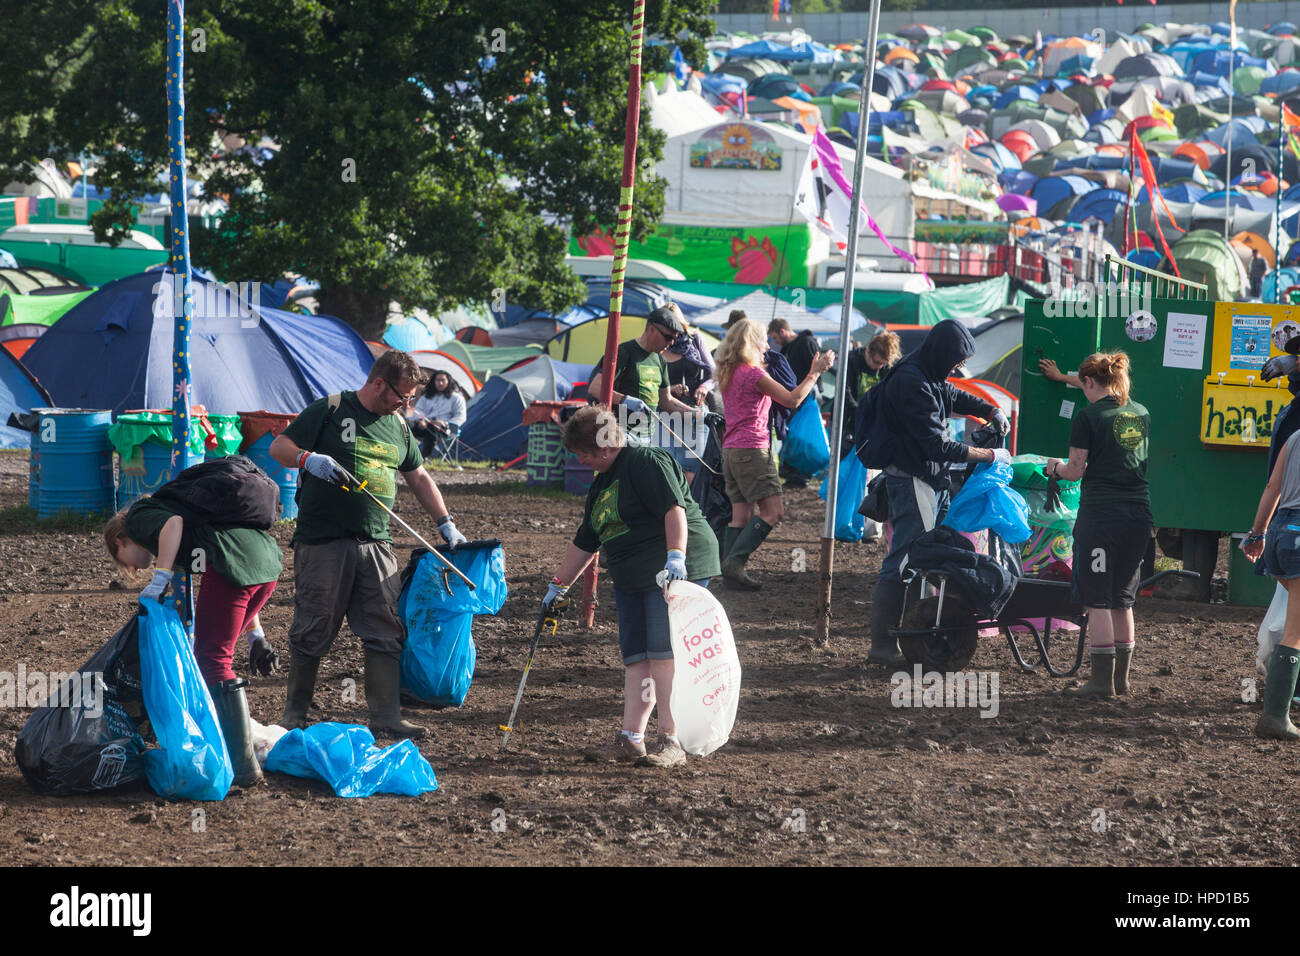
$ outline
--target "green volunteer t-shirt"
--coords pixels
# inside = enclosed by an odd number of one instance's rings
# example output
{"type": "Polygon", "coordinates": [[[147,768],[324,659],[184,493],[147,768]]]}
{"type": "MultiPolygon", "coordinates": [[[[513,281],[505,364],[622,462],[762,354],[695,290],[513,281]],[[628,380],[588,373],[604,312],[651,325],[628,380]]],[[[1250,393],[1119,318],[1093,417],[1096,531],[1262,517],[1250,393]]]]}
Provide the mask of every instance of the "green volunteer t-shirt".
{"type": "MultiPolygon", "coordinates": [[[[215,570],[233,586],[242,587],[266,583],[278,579],[282,566],[281,551],[275,539],[265,531],[251,528],[219,528],[187,522],[184,527],[181,543],[176,559],[177,566],[192,571],[196,570],[196,558],[202,562],[197,567],[215,570]],[[201,558],[194,553],[197,548],[201,553],[201,558]]],[[[136,501],[128,511],[125,523],[125,535],[157,556],[158,540],[164,524],[178,513],[150,496],[136,501]]]]}
{"type": "MultiPolygon", "coordinates": [[[[391,509],[396,493],[396,471],[410,472],[422,466],[422,454],[405,421],[397,414],[369,412],[360,402],[355,392],[342,392],[339,408],[326,420],[329,399],[320,399],[308,406],[283,432],[301,448],[331,456],[359,480],[366,482],[366,489],[391,509]]],[[[362,491],[341,489],[300,469],[297,525],[294,542],[314,544],[345,537],[374,541],[391,541],[388,515],[362,491]]]]}
{"type": "Polygon", "coordinates": [[[587,495],[584,517],[573,543],[586,552],[602,551],[602,564],[609,570],[615,587],[630,592],[656,589],[655,576],[663,569],[667,554],[664,519],[671,508],[681,505],[686,511],[688,529],[686,564],[689,579],[695,581],[720,574],[717,540],[689,492],[681,468],[664,450],[646,447],[626,447],[606,472],[596,475],[587,495]]]}
{"type": "Polygon", "coordinates": [[[648,352],[634,339],[620,344],[617,350],[613,390],[638,398],[652,409],[658,409],[660,389],[669,385],[667,364],[660,354],[648,352]]]}
{"type": "Polygon", "coordinates": [[[1120,407],[1115,397],[1107,396],[1082,408],[1075,416],[1071,429],[1070,446],[1088,450],[1087,466],[1081,486],[1080,508],[1126,512],[1138,504],[1149,509],[1150,501],[1146,473],[1150,424],[1149,411],[1134,401],[1120,407]]]}

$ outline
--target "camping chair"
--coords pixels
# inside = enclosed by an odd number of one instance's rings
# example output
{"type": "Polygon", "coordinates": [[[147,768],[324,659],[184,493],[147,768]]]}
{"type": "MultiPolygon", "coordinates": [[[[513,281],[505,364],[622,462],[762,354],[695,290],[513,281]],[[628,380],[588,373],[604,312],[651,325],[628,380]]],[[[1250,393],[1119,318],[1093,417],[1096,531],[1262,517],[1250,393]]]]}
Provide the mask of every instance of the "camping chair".
{"type": "Polygon", "coordinates": [[[448,423],[446,432],[439,436],[431,435],[422,442],[422,451],[426,460],[436,459],[436,463],[454,465],[457,470],[464,470],[459,461],[460,441],[459,443],[460,426],[453,423],[448,423]]]}

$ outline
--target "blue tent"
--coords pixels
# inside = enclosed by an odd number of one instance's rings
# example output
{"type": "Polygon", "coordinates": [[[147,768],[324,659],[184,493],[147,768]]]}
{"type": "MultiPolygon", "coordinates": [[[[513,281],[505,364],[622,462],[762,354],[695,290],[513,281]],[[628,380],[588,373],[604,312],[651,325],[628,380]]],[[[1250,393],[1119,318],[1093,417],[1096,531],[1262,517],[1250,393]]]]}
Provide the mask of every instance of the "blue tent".
{"type": "Polygon", "coordinates": [[[523,411],[535,400],[555,401],[569,398],[575,382],[588,382],[591,369],[585,365],[557,361],[546,355],[541,355],[492,377],[468,405],[466,420],[460,432],[461,458],[504,462],[515,458],[527,451],[528,430],[522,423],[523,411]]]}
{"type": "Polygon", "coordinates": [[[1028,196],[1038,181],[1038,177],[1022,169],[1006,169],[998,175],[998,183],[1008,192],[1021,195],[1028,196]]]}
{"type": "MultiPolygon", "coordinates": [[[[190,348],[192,401],[213,413],[228,414],[252,409],[295,414],[316,398],[362,385],[373,360],[365,341],[345,323],[328,316],[309,316],[267,308],[250,308],[224,287],[195,276],[193,283],[196,306],[190,348]]],[[[59,406],[107,409],[171,408],[173,389],[172,336],[173,326],[170,275],[156,272],[130,276],[105,285],[64,314],[25,354],[25,363],[59,406]]]]}
{"type": "Polygon", "coordinates": [[[780,62],[809,61],[815,64],[834,64],[837,60],[836,53],[824,45],[816,42],[797,43],[790,45],[782,44],[767,40],[760,40],[753,43],[730,49],[727,53],[727,60],[763,58],[780,62]]]}
{"type": "Polygon", "coordinates": [[[993,102],[994,109],[1002,109],[1014,102],[1024,100],[1037,103],[1040,96],[1040,92],[1029,86],[1019,85],[1010,87],[999,95],[993,102]]]}
{"type": "Polygon", "coordinates": [[[1280,36],[1293,35],[1297,33],[1297,25],[1289,21],[1282,21],[1269,27],[1266,32],[1274,36],[1280,36]]]}
{"type": "Polygon", "coordinates": [[[1126,258],[1131,262],[1144,267],[1154,269],[1158,267],[1161,261],[1162,257],[1161,253],[1153,249],[1134,249],[1129,252],[1126,258]]]}
{"type": "Polygon", "coordinates": [[[704,89],[717,94],[728,92],[743,92],[747,90],[749,82],[745,77],[724,73],[710,73],[699,76],[701,84],[704,89]]]}
{"type": "Polygon", "coordinates": [[[1300,71],[1289,70],[1266,78],[1262,81],[1259,92],[1266,95],[1286,93],[1300,87],[1300,71]]]}
{"type": "Polygon", "coordinates": [[[0,347],[0,448],[30,448],[31,433],[8,425],[10,414],[24,414],[38,407],[48,407],[53,405],[51,398],[25,366],[6,349],[0,347]]]}
{"type": "Polygon", "coordinates": [[[1103,188],[1081,195],[1068,211],[1068,220],[1072,222],[1081,222],[1090,218],[1097,218],[1108,224],[1127,202],[1127,193],[1116,189],[1103,188]]]}
{"type": "Polygon", "coordinates": [[[1185,72],[1203,72],[1218,76],[1227,76],[1231,69],[1241,69],[1249,66],[1264,69],[1271,75],[1276,72],[1276,67],[1268,60],[1253,57],[1239,50],[1231,55],[1227,49],[1208,49],[1194,56],[1185,72]]]}
{"type": "Polygon", "coordinates": [[[438,338],[420,319],[408,318],[404,320],[390,322],[386,327],[381,340],[386,344],[402,351],[437,350],[439,345],[449,337],[449,332],[438,338]]]}
{"type": "Polygon", "coordinates": [[[994,141],[989,141],[972,147],[970,151],[989,160],[1000,170],[1017,170],[1021,168],[1021,163],[1017,155],[1010,150],[1002,143],[994,141]]]}
{"type": "Polygon", "coordinates": [[[1037,201],[1038,207],[1042,215],[1048,215],[1048,211],[1063,199],[1089,192],[1097,188],[1098,184],[1094,182],[1075,175],[1045,177],[1039,180],[1028,194],[1037,201]]]}

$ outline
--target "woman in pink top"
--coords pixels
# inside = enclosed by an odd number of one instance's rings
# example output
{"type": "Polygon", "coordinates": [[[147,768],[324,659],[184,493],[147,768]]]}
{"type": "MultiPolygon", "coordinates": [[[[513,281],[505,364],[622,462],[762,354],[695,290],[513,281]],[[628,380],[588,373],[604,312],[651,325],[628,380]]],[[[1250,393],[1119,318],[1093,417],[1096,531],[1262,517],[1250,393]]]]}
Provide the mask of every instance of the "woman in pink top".
{"type": "Polygon", "coordinates": [[[768,375],[763,363],[767,344],[765,331],[759,323],[746,318],[731,325],[716,353],[715,379],[721,389],[726,425],[722,456],[726,492],[732,503],[732,517],[722,544],[722,575],[727,586],[745,590],[758,590],[762,586],[745,571],[745,564],[783,517],[782,486],[772,454],[768,415],[772,400],[792,410],[804,400],[821,374],[834,363],[834,351],[818,353],[806,378],[791,392],[768,375]]]}

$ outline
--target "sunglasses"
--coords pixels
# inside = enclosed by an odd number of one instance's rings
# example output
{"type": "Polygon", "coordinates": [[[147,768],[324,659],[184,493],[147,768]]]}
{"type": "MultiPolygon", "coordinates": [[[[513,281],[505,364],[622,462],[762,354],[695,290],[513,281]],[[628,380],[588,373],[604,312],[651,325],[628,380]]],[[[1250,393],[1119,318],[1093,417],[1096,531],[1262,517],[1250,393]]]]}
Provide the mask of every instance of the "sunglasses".
{"type": "Polygon", "coordinates": [[[381,379],[385,386],[391,391],[393,395],[399,402],[401,408],[409,408],[412,404],[419,394],[419,390],[410,396],[403,396],[387,379],[381,379]]]}

